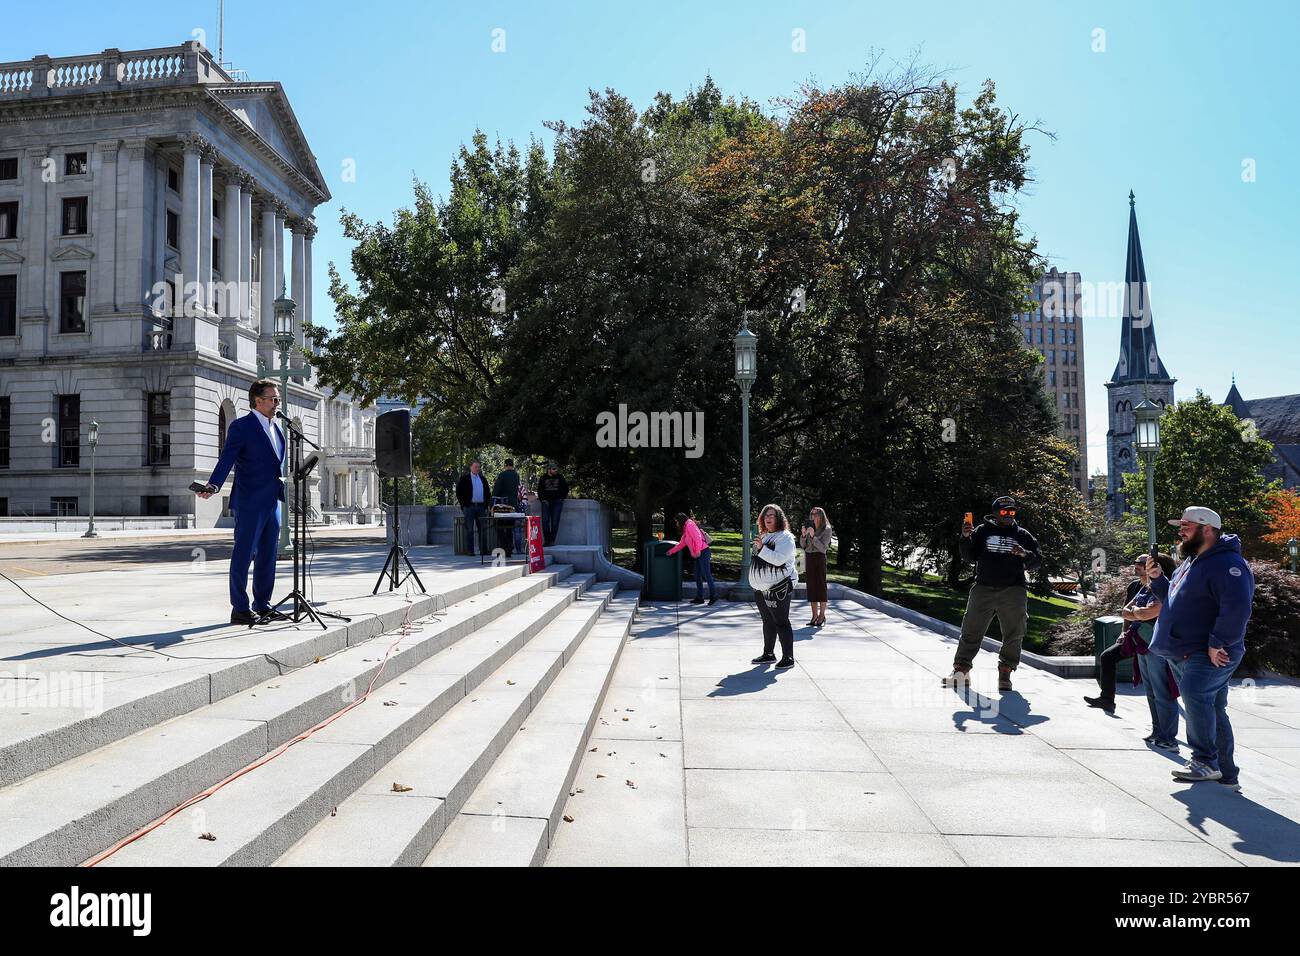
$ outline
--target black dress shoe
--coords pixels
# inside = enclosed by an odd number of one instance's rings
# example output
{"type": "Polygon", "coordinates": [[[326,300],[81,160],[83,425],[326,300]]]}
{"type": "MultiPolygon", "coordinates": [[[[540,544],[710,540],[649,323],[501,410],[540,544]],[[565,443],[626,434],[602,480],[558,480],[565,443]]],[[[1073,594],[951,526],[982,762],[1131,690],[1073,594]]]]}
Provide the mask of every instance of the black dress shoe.
{"type": "Polygon", "coordinates": [[[751,661],[751,663],[757,665],[761,664],[774,663],[777,659],[774,654],[763,654],[751,661]]]}
{"type": "Polygon", "coordinates": [[[705,603],[704,598],[700,597],[696,597],[689,602],[693,605],[699,605],[705,603]]]}
{"type": "Polygon", "coordinates": [[[257,623],[258,618],[250,611],[244,611],[232,610],[230,618],[230,623],[235,624],[241,624],[251,626],[257,623]]]}
{"type": "Polygon", "coordinates": [[[718,600],[716,597],[708,599],[707,605],[712,606],[716,604],[718,600]]]}
{"type": "Polygon", "coordinates": [[[783,657],[776,665],[776,669],[784,669],[793,667],[795,663],[794,659],[791,657],[783,657]]]}
{"type": "Polygon", "coordinates": [[[1107,698],[1103,696],[1093,697],[1084,696],[1084,700],[1089,706],[1102,709],[1108,713],[1113,713],[1115,709],[1115,702],[1113,698],[1107,698]]]}

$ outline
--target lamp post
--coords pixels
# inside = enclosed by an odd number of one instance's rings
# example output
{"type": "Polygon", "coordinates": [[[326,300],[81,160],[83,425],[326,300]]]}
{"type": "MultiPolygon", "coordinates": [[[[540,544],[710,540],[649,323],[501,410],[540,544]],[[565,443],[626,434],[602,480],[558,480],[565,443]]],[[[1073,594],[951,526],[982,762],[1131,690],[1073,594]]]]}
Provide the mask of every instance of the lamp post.
{"type": "Polygon", "coordinates": [[[98,425],[97,421],[92,420],[89,427],[88,437],[91,453],[90,488],[90,502],[88,530],[83,534],[82,538],[97,538],[98,536],[95,530],[95,459],[98,440],[98,425]]]}
{"type": "Polygon", "coordinates": [[[1133,411],[1135,422],[1135,448],[1143,458],[1146,483],[1147,503],[1148,553],[1154,555],[1156,551],[1156,535],[1154,493],[1154,464],[1160,445],[1160,419],[1163,409],[1145,398],[1133,411]]]}
{"type": "Polygon", "coordinates": [[[747,329],[747,312],[742,321],[742,327],[734,339],[735,363],[735,378],[741,393],[742,419],[742,522],[743,534],[740,579],[735,592],[743,600],[751,600],[754,594],[748,583],[748,578],[751,560],[750,486],[749,433],[749,399],[751,387],[756,380],[757,336],[747,329]]]}
{"type": "MultiPolygon", "coordinates": [[[[310,366],[305,360],[301,366],[290,366],[291,352],[294,346],[294,321],[296,310],[296,302],[282,288],[282,294],[273,302],[274,318],[274,333],[273,338],[279,354],[279,364],[276,374],[280,381],[281,409],[287,415],[289,397],[288,390],[290,375],[307,377],[310,373],[310,366]]],[[[286,436],[286,451],[282,467],[282,479],[285,491],[285,508],[280,525],[279,552],[287,555],[292,549],[289,531],[289,459],[286,436]]],[[[266,377],[270,371],[259,357],[257,369],[259,378],[266,377]]]]}
{"type": "Polygon", "coordinates": [[[1287,548],[1291,563],[1291,569],[1293,573],[1298,573],[1298,565],[1300,565],[1300,541],[1293,537],[1287,541],[1287,548]]]}

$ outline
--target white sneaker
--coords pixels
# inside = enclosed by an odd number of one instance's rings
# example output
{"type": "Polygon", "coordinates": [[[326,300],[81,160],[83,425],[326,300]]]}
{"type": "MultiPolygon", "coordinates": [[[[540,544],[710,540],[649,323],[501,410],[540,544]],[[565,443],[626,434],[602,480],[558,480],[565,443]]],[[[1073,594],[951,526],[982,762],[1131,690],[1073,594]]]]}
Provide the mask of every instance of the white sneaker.
{"type": "Polygon", "coordinates": [[[1172,775],[1175,779],[1189,782],[1216,781],[1221,780],[1222,774],[1220,770],[1212,768],[1194,759],[1188,762],[1185,768],[1178,770],[1172,771],[1172,775]]]}

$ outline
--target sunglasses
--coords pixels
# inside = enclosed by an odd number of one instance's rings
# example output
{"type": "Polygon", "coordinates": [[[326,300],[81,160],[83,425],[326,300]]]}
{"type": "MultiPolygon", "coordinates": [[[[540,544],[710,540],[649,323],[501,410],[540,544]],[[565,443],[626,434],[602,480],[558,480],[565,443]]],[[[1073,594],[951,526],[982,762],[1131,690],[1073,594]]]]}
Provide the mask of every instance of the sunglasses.
{"type": "Polygon", "coordinates": [[[999,509],[999,516],[1016,516],[1016,509],[1007,509],[999,509]]]}

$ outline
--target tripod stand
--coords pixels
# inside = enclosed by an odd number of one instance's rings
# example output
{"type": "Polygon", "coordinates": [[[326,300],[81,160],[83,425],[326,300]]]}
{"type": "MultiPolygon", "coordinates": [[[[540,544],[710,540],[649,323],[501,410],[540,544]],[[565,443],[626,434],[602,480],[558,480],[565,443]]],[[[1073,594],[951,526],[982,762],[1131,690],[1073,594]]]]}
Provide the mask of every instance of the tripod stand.
{"type": "Polygon", "coordinates": [[[305,549],[306,526],[305,487],[307,477],[319,459],[319,454],[312,454],[304,464],[302,456],[304,441],[319,453],[320,447],[312,442],[283,414],[276,412],[290,435],[289,468],[294,484],[293,526],[291,533],[293,548],[293,590],[272,607],[273,611],[289,600],[293,600],[293,610],[290,619],[297,623],[308,617],[326,630],[325,617],[350,622],[350,618],[337,614],[317,610],[309,602],[301,588],[306,582],[305,569],[302,569],[302,560],[305,549]]]}
{"type": "Polygon", "coordinates": [[[393,540],[380,575],[371,594],[376,594],[386,575],[390,580],[388,590],[393,591],[408,577],[414,578],[422,593],[427,593],[420,579],[400,542],[400,508],[398,503],[397,478],[393,476],[393,540]],[[401,561],[405,563],[408,573],[399,578],[400,566],[401,561]]]}

